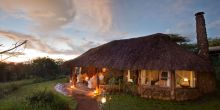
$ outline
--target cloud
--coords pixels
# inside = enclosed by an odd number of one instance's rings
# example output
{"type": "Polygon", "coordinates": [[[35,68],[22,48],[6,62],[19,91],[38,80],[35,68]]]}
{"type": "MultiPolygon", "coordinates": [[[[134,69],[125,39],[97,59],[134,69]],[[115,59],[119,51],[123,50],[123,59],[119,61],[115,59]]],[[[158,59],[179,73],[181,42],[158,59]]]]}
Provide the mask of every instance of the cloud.
{"type": "MultiPolygon", "coordinates": [[[[71,48],[70,50],[66,50],[65,53],[68,54],[73,53],[77,55],[81,54],[86,51],[90,49],[91,48],[101,45],[101,43],[96,42],[85,39],[81,39],[84,41],[78,44],[76,43],[77,41],[76,39],[74,43],[74,40],[67,36],[63,37],[55,37],[56,41],[62,42],[64,44],[71,48]]],[[[59,35],[57,36],[61,36],[63,35],[59,35]]]]}
{"type": "Polygon", "coordinates": [[[36,38],[36,37],[29,35],[18,33],[17,32],[3,31],[1,29],[0,34],[1,35],[9,39],[16,40],[14,41],[28,40],[27,48],[30,49],[35,49],[43,52],[52,53],[56,53],[57,51],[48,45],[44,42],[43,42],[39,39],[36,38]]]}
{"type": "Polygon", "coordinates": [[[33,25],[34,25],[35,29],[46,32],[48,31],[60,29],[62,27],[73,22],[74,22],[74,25],[83,26],[90,28],[92,27],[95,28],[103,30],[107,30],[111,26],[112,20],[111,10],[109,5],[108,0],[1,0],[0,7],[0,9],[5,11],[6,12],[11,15],[18,16],[21,18],[25,18],[32,21],[33,25]]]}
{"type": "Polygon", "coordinates": [[[6,31],[0,30],[0,35],[6,38],[11,39],[16,41],[27,40],[28,40],[27,48],[37,50],[46,53],[53,54],[57,54],[74,55],[78,55],[92,47],[99,45],[100,44],[90,41],[86,41],[88,42],[83,43],[80,45],[76,45],[73,43],[73,39],[66,37],[55,37],[52,39],[56,39],[54,40],[59,41],[60,44],[65,44],[71,48],[69,49],[59,49],[55,46],[58,46],[58,44],[56,45],[50,45],[44,40],[46,39],[40,39],[36,36],[24,34],[10,31],[6,31]]]}
{"type": "Polygon", "coordinates": [[[53,30],[58,28],[63,25],[67,24],[67,23],[72,21],[75,15],[75,11],[73,1],[67,0],[23,0],[2,0],[0,4],[1,9],[6,11],[13,15],[13,14],[25,17],[28,19],[32,20],[35,27],[36,28],[40,30],[53,30]],[[60,20],[61,18],[65,18],[65,22],[64,20],[60,20]]]}
{"type": "Polygon", "coordinates": [[[75,5],[77,12],[75,20],[77,24],[84,25],[87,29],[91,29],[93,27],[98,28],[99,32],[101,30],[103,32],[107,31],[111,28],[112,24],[112,17],[111,4],[109,0],[75,0],[75,5]]]}

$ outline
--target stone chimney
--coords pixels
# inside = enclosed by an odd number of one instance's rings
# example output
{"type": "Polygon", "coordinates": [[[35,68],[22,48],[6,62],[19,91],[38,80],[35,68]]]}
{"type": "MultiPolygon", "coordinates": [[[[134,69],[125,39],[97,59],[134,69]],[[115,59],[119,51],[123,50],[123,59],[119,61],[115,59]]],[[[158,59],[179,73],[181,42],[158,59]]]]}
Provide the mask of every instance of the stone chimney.
{"type": "Polygon", "coordinates": [[[209,51],[208,46],[209,48],[207,36],[205,23],[205,19],[203,15],[204,15],[204,12],[199,12],[195,14],[196,18],[195,17],[196,21],[196,25],[197,41],[198,48],[199,50],[198,55],[205,59],[205,60],[209,61],[209,51]]]}

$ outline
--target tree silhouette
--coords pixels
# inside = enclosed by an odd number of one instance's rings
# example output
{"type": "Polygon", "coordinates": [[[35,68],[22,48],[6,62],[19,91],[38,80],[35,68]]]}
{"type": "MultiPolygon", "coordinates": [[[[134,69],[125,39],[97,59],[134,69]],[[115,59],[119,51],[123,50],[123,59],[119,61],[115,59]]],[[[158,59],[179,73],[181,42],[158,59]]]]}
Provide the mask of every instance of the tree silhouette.
{"type": "MultiPolygon", "coordinates": [[[[24,50],[26,46],[27,40],[25,40],[21,42],[16,42],[13,46],[13,47],[7,49],[2,51],[0,51],[0,55],[4,55],[2,54],[7,55],[7,57],[2,59],[2,56],[1,59],[0,61],[3,61],[11,57],[18,56],[19,55],[23,55],[24,53],[17,49],[20,47],[24,45],[25,45],[23,50],[24,50]]],[[[0,46],[3,46],[3,44],[0,44],[0,46]]]]}

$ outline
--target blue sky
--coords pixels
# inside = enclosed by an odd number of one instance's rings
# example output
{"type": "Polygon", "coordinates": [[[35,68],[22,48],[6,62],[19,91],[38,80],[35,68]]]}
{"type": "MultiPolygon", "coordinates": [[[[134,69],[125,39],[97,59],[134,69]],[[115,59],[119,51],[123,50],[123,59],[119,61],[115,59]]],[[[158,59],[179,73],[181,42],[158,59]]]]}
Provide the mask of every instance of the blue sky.
{"type": "Polygon", "coordinates": [[[220,9],[219,7],[220,1],[218,0],[146,0],[1,0],[0,5],[0,44],[4,44],[4,47],[0,47],[0,50],[3,50],[10,46],[17,41],[28,40],[27,48],[23,51],[25,55],[12,58],[8,61],[16,61],[14,62],[25,61],[37,57],[48,56],[54,58],[62,58],[66,60],[76,57],[91,48],[113,40],[136,37],[158,33],[176,33],[188,37],[195,42],[195,18],[194,14],[199,11],[204,11],[206,20],[208,37],[220,37],[220,9]]]}

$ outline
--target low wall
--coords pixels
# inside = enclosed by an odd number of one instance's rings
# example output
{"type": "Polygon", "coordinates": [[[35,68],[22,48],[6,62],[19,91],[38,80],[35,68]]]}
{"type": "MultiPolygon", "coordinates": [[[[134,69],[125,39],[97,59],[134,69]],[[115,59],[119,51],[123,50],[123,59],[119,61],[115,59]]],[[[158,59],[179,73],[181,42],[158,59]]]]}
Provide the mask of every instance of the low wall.
{"type": "Polygon", "coordinates": [[[188,100],[192,100],[197,98],[201,96],[201,94],[198,89],[194,88],[176,88],[175,91],[175,100],[180,101],[188,100]]]}
{"type": "Polygon", "coordinates": [[[148,87],[150,86],[141,86],[141,90],[140,91],[141,97],[152,99],[168,100],[172,99],[171,98],[171,93],[170,95],[171,89],[169,88],[154,86],[148,87]]]}
{"type": "Polygon", "coordinates": [[[120,92],[121,90],[119,86],[117,85],[99,85],[99,87],[103,90],[105,90],[105,92],[111,92],[109,93],[114,92],[120,92]]]}
{"type": "MultiPolygon", "coordinates": [[[[171,100],[171,88],[155,86],[141,86],[140,91],[141,98],[142,97],[150,99],[168,100],[171,100]]],[[[198,89],[194,88],[176,88],[175,91],[175,98],[174,100],[178,101],[191,100],[195,99],[201,96],[201,95],[198,89]]]]}

